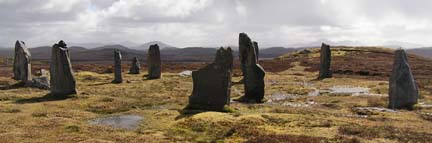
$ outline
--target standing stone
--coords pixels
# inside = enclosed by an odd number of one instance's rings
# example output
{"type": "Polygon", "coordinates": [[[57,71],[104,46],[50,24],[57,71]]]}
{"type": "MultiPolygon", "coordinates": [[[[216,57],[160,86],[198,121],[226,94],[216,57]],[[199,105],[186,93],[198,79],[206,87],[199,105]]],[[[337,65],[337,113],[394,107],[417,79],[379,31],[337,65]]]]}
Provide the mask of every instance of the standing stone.
{"type": "Polygon", "coordinates": [[[240,33],[239,38],[239,46],[241,66],[244,78],[243,78],[245,93],[245,95],[238,99],[236,101],[243,102],[261,103],[263,98],[264,98],[264,89],[265,85],[264,82],[265,72],[263,68],[258,64],[257,63],[257,59],[258,59],[256,54],[257,48],[257,43],[255,47],[254,44],[248,36],[244,33],[240,33]]]}
{"type": "Polygon", "coordinates": [[[114,49],[114,77],[115,79],[111,82],[114,83],[121,83],[123,82],[122,73],[121,61],[122,59],[121,53],[119,49],[114,49]]]}
{"type": "Polygon", "coordinates": [[[198,70],[192,72],[193,84],[193,90],[192,94],[189,98],[189,102],[188,109],[212,110],[213,111],[223,111],[225,105],[228,105],[230,101],[231,79],[232,68],[233,64],[233,56],[231,48],[223,49],[225,48],[221,48],[217,51],[214,63],[210,64],[205,67],[198,70]]]}
{"type": "MultiPolygon", "coordinates": [[[[246,33],[240,33],[239,36],[239,58],[240,62],[241,70],[243,74],[243,77],[246,73],[246,70],[248,59],[249,54],[247,53],[251,53],[250,50],[251,50],[255,51],[255,47],[252,42],[251,40],[246,33]]],[[[250,62],[256,62],[251,64],[256,64],[257,62],[258,61],[254,60],[250,62]]]]}
{"type": "Polygon", "coordinates": [[[332,77],[332,73],[330,69],[331,65],[331,53],[330,46],[324,43],[322,43],[320,57],[320,70],[318,79],[330,78],[332,77]]]}
{"type": "Polygon", "coordinates": [[[147,63],[148,67],[148,74],[147,79],[159,79],[161,75],[161,62],[159,46],[156,43],[155,45],[151,45],[148,51],[147,63]]]}
{"type": "Polygon", "coordinates": [[[407,55],[403,49],[395,50],[395,55],[394,59],[393,68],[390,78],[389,83],[389,108],[392,109],[402,109],[400,108],[412,109],[414,104],[416,104],[419,97],[419,91],[412,73],[408,63],[407,55]]]}
{"type": "Polygon", "coordinates": [[[27,84],[27,83],[31,82],[32,78],[31,73],[31,55],[24,42],[22,41],[16,41],[15,48],[14,62],[13,69],[14,76],[13,79],[17,80],[21,80],[22,82],[27,84]]]}
{"type": "Polygon", "coordinates": [[[140,65],[139,61],[137,57],[134,57],[132,61],[131,67],[129,73],[130,74],[140,74],[140,65]]]}
{"type": "Polygon", "coordinates": [[[70,54],[66,44],[64,41],[60,41],[58,44],[54,44],[52,48],[51,62],[50,67],[50,75],[51,95],[66,95],[75,94],[77,93],[76,86],[76,82],[75,78],[73,74],[72,65],[70,59],[70,54]]]}

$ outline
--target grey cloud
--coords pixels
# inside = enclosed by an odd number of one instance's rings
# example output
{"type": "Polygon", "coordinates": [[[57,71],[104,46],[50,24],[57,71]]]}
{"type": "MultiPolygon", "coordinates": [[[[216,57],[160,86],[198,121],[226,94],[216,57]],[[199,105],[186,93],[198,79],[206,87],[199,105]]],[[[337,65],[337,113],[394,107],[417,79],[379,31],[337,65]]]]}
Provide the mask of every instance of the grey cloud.
{"type": "Polygon", "coordinates": [[[398,41],[411,42],[424,45],[432,45],[431,33],[432,29],[432,21],[429,17],[432,12],[432,1],[428,0],[292,0],[172,0],[52,0],[0,0],[0,35],[8,35],[0,37],[0,46],[9,45],[18,39],[27,41],[33,45],[49,45],[60,39],[76,42],[102,42],[107,43],[127,41],[144,42],[154,40],[165,41],[172,45],[185,46],[209,46],[236,45],[238,32],[247,32],[264,46],[283,46],[326,39],[336,41],[360,41],[370,44],[377,44],[389,41],[398,41]]]}

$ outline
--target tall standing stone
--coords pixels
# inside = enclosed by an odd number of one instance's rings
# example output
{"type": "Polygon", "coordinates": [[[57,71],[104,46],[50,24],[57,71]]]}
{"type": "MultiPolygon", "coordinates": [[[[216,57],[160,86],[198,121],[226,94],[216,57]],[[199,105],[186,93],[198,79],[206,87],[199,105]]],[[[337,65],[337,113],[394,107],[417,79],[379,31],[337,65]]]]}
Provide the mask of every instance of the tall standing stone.
{"type": "Polygon", "coordinates": [[[147,63],[148,67],[148,74],[147,79],[159,79],[161,76],[161,60],[159,47],[156,43],[155,45],[151,45],[148,51],[147,63]]]}
{"type": "Polygon", "coordinates": [[[403,49],[395,50],[395,55],[394,59],[393,68],[390,78],[389,83],[389,108],[394,109],[402,109],[400,108],[412,109],[414,104],[416,104],[419,97],[419,90],[416,84],[410,68],[408,62],[407,55],[403,49]]]}
{"type": "Polygon", "coordinates": [[[66,95],[75,94],[77,93],[76,86],[76,82],[75,78],[73,74],[72,65],[70,59],[70,54],[66,44],[64,41],[60,41],[58,44],[54,44],[52,48],[51,62],[50,67],[50,85],[51,95],[66,95]]]}
{"type": "MultiPolygon", "coordinates": [[[[248,60],[248,56],[251,56],[247,53],[251,53],[250,50],[254,50],[255,52],[255,47],[252,42],[251,40],[246,33],[240,33],[239,36],[239,57],[241,70],[243,74],[243,77],[246,73],[246,69],[248,60]]],[[[250,62],[256,62],[252,64],[255,64],[257,63],[257,60],[254,60],[250,62]]]]}
{"type": "Polygon", "coordinates": [[[32,81],[31,70],[31,55],[24,42],[22,41],[16,41],[15,46],[15,51],[14,60],[13,71],[14,75],[13,79],[17,80],[21,80],[24,83],[28,83],[32,81]]]}
{"type": "Polygon", "coordinates": [[[320,54],[320,70],[318,79],[330,78],[332,77],[332,73],[330,68],[331,66],[331,53],[330,46],[324,43],[322,43],[320,54]]]}
{"type": "Polygon", "coordinates": [[[264,82],[265,72],[263,68],[258,64],[257,63],[257,59],[258,59],[256,54],[257,48],[257,43],[255,47],[254,44],[248,36],[244,33],[240,33],[239,38],[239,47],[241,66],[244,78],[243,78],[245,93],[245,95],[238,99],[236,100],[242,102],[247,102],[260,103],[264,97],[264,93],[265,93],[264,89],[265,85],[264,82]]]}
{"type": "Polygon", "coordinates": [[[231,81],[231,77],[233,62],[233,56],[231,48],[225,49],[221,48],[217,51],[214,63],[210,64],[205,67],[198,70],[192,72],[193,84],[193,90],[192,94],[189,98],[189,102],[188,109],[198,109],[205,110],[222,111],[224,108],[224,106],[229,104],[230,100],[231,81]]]}
{"type": "Polygon", "coordinates": [[[112,83],[121,83],[123,82],[122,73],[121,61],[122,59],[121,53],[119,49],[114,49],[114,81],[113,79],[112,83]]]}
{"type": "Polygon", "coordinates": [[[129,73],[130,74],[140,74],[140,65],[139,61],[137,57],[134,57],[132,61],[131,67],[129,73]]]}

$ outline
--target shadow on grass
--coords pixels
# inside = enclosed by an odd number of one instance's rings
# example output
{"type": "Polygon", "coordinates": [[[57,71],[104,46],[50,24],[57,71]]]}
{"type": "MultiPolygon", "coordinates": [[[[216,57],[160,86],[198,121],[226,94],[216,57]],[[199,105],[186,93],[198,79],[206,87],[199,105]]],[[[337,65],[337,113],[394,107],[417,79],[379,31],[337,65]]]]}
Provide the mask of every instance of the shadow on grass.
{"type": "Polygon", "coordinates": [[[112,82],[105,82],[101,83],[93,84],[86,85],[89,86],[97,86],[109,84],[112,84],[112,82]]]}
{"type": "Polygon", "coordinates": [[[19,99],[14,102],[18,104],[35,103],[51,101],[57,101],[64,100],[66,99],[76,97],[73,95],[61,95],[63,96],[57,95],[59,96],[55,95],[47,94],[47,95],[40,97],[35,97],[24,99],[19,99]]]}
{"type": "Polygon", "coordinates": [[[0,90],[9,90],[22,88],[26,87],[24,82],[18,82],[18,83],[11,85],[6,85],[0,88],[0,90]]]}

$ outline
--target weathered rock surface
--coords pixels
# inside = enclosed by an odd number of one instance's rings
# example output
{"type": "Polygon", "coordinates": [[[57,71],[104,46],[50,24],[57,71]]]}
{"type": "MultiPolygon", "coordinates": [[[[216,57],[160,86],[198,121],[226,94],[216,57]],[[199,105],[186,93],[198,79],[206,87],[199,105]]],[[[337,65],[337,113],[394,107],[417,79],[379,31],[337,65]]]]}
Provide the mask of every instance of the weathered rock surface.
{"type": "Polygon", "coordinates": [[[255,47],[254,44],[248,36],[244,33],[240,33],[239,38],[239,47],[241,66],[243,74],[243,80],[245,92],[245,95],[238,99],[237,100],[237,101],[244,102],[261,103],[263,98],[264,98],[264,89],[265,85],[264,82],[265,72],[263,68],[258,64],[257,63],[257,59],[258,59],[256,54],[257,48],[257,43],[255,47]]]}
{"type": "Polygon", "coordinates": [[[151,45],[148,51],[147,63],[148,67],[148,72],[147,79],[159,79],[161,76],[161,60],[159,47],[156,43],[155,45],[151,45]]]}
{"type": "Polygon", "coordinates": [[[233,62],[233,56],[231,48],[224,49],[220,48],[217,52],[216,57],[214,63],[210,64],[205,67],[198,70],[192,72],[193,84],[193,90],[192,94],[189,98],[189,102],[188,109],[198,109],[205,110],[222,111],[225,105],[229,104],[230,100],[231,84],[231,77],[233,62]]]}
{"type": "Polygon", "coordinates": [[[121,83],[123,82],[122,73],[121,61],[122,59],[121,53],[119,49],[114,49],[114,81],[113,79],[112,83],[121,83]]]}
{"type": "Polygon", "coordinates": [[[24,42],[22,41],[16,41],[15,48],[14,62],[13,69],[14,77],[12,78],[16,80],[20,80],[24,83],[30,83],[32,79],[31,68],[31,55],[24,42]]]}
{"type": "Polygon", "coordinates": [[[393,67],[389,82],[389,108],[392,109],[402,109],[400,108],[412,109],[414,104],[416,104],[419,97],[419,90],[416,84],[410,68],[408,62],[407,55],[403,49],[395,50],[395,55],[393,67]]]}
{"type": "Polygon", "coordinates": [[[61,41],[57,44],[54,44],[52,48],[51,62],[50,67],[50,75],[51,95],[66,95],[75,94],[77,93],[76,86],[76,81],[73,73],[72,66],[70,59],[70,56],[69,51],[65,42],[61,41]]]}
{"type": "Polygon", "coordinates": [[[136,57],[134,57],[132,61],[131,67],[129,73],[130,74],[140,74],[140,66],[139,59],[136,57]]]}
{"type": "Polygon", "coordinates": [[[256,56],[256,60],[258,63],[259,57],[259,51],[258,42],[254,41],[253,40],[253,44],[256,56]]]}
{"type": "Polygon", "coordinates": [[[331,66],[331,53],[330,46],[324,43],[322,43],[320,57],[320,70],[318,79],[330,78],[332,77],[332,73],[330,68],[331,66]]]}

